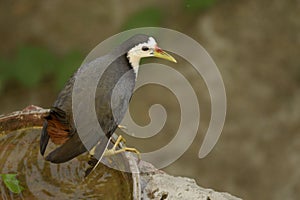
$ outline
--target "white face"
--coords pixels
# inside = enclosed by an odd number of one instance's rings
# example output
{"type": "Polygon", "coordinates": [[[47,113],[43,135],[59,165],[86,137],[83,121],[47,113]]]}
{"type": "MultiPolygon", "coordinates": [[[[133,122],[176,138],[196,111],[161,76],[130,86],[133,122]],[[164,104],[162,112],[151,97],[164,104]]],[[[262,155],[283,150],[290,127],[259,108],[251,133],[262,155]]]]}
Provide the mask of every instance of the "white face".
{"type": "Polygon", "coordinates": [[[149,37],[148,41],[144,43],[139,44],[132,48],[128,53],[129,56],[137,57],[139,58],[150,57],[154,56],[154,51],[156,47],[157,49],[157,44],[154,38],[153,37],[149,37]]]}
{"type": "Polygon", "coordinates": [[[154,57],[152,56],[159,58],[171,61],[172,62],[176,62],[176,60],[170,55],[158,47],[156,42],[154,38],[153,37],[149,37],[147,42],[142,43],[137,45],[130,49],[127,55],[128,60],[132,67],[137,77],[140,59],[142,58],[149,57],[154,57]]]}

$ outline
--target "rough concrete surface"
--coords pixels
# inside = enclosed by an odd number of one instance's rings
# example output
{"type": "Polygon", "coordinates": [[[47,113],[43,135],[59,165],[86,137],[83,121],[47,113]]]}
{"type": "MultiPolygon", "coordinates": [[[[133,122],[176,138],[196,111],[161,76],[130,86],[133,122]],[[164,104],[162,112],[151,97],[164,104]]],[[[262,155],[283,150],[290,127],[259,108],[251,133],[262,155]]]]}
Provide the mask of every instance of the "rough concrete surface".
{"type": "Polygon", "coordinates": [[[211,189],[208,189],[198,186],[195,180],[185,177],[178,177],[172,176],[168,174],[163,171],[156,169],[153,165],[149,163],[144,161],[139,161],[138,167],[141,173],[140,179],[142,195],[143,200],[162,200],[166,199],[173,200],[219,200],[241,200],[240,198],[230,195],[232,194],[222,192],[218,192],[211,189]]]}
{"type": "Polygon", "coordinates": [[[163,173],[161,173],[152,175],[150,180],[147,185],[144,189],[143,194],[143,198],[146,200],[164,200],[162,199],[182,200],[186,199],[187,200],[195,199],[196,200],[242,200],[227,193],[217,192],[211,189],[206,189],[201,187],[197,185],[194,179],[183,177],[176,177],[163,173]]]}

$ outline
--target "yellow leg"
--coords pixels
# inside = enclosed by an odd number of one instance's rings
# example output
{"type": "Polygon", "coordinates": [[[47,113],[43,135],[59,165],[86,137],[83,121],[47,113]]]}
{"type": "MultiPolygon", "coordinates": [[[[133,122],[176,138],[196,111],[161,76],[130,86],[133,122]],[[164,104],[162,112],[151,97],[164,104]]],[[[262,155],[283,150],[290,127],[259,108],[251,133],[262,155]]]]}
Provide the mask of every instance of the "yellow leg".
{"type": "Polygon", "coordinates": [[[120,143],[121,142],[122,142],[126,143],[126,139],[122,136],[121,135],[119,136],[118,137],[112,149],[116,149],[117,147],[120,143]]]}
{"type": "Polygon", "coordinates": [[[137,154],[140,160],[140,153],[137,149],[133,148],[125,147],[122,148],[117,150],[116,148],[117,148],[121,141],[126,142],[125,138],[124,138],[121,136],[119,136],[116,141],[114,145],[111,149],[107,149],[104,154],[104,156],[110,156],[118,154],[124,152],[132,152],[137,154]]]}

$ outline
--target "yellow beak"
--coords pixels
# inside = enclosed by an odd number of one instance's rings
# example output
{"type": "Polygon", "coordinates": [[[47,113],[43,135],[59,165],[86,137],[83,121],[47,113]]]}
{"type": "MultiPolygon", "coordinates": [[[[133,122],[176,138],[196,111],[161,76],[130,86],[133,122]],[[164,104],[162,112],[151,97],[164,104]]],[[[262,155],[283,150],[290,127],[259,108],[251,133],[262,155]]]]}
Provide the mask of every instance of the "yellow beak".
{"type": "Polygon", "coordinates": [[[173,57],[161,49],[160,48],[156,48],[154,51],[154,57],[155,57],[171,61],[172,62],[177,63],[177,62],[174,57],[173,57]]]}

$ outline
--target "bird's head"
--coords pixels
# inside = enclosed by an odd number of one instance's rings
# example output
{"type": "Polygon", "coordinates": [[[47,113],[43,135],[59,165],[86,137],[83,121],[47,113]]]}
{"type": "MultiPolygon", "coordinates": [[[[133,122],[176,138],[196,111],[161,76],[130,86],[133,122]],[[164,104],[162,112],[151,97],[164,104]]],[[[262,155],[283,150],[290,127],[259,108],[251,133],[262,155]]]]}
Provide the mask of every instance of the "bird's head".
{"type": "Polygon", "coordinates": [[[157,43],[153,37],[148,37],[148,41],[140,43],[135,46],[129,50],[128,55],[128,57],[144,58],[147,57],[155,57],[171,61],[176,63],[176,60],[170,55],[164,51],[159,47],[158,47],[157,43]]]}
{"type": "Polygon", "coordinates": [[[172,62],[177,62],[173,57],[160,48],[154,38],[150,36],[140,35],[136,35],[130,39],[134,40],[135,45],[132,47],[130,49],[127,53],[127,57],[133,68],[136,73],[137,73],[139,65],[140,59],[143,58],[150,57],[154,57],[163,59],[168,60],[172,62]],[[139,42],[136,41],[139,40],[139,42]]]}

